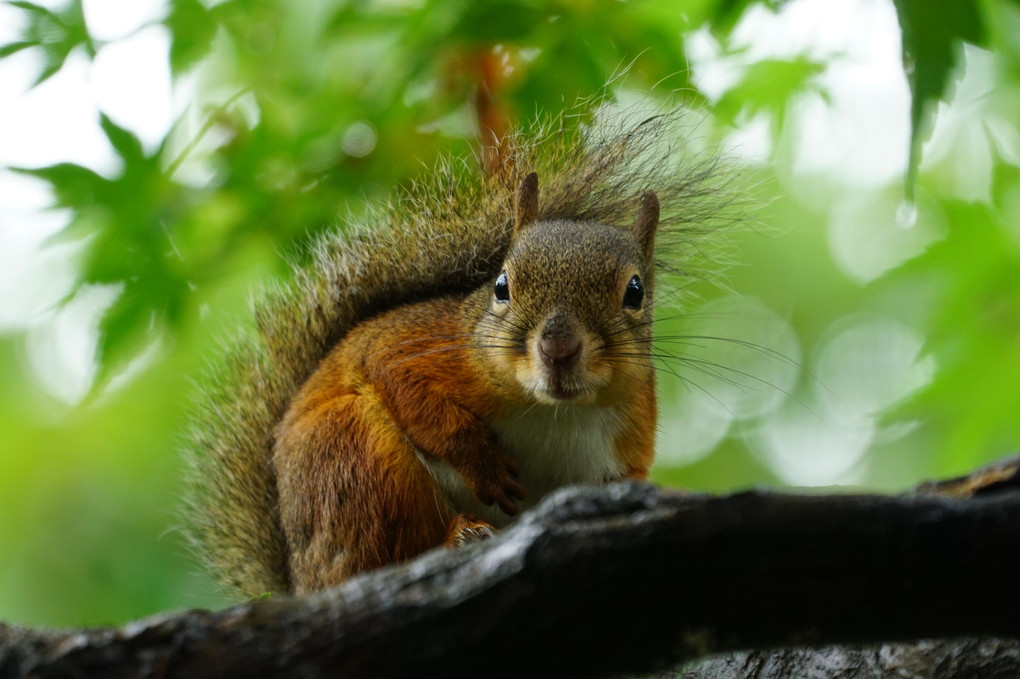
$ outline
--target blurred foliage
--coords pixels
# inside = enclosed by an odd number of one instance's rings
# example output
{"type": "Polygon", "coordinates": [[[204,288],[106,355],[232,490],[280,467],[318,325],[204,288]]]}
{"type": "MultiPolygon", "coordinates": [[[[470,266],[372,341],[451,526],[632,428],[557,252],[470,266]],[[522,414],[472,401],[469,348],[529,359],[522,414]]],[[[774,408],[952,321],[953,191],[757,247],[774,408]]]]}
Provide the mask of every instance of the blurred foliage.
{"type": "Polygon", "coordinates": [[[36,84],[42,83],[62,68],[66,60],[73,50],[80,47],[91,59],[96,56],[96,43],[91,37],[85,24],[81,0],[72,0],[63,11],[54,12],[42,6],[18,0],[11,0],[8,4],[23,10],[28,18],[28,23],[22,39],[0,47],[0,59],[28,48],[38,48],[44,55],[44,65],[36,80],[36,84]]]}
{"type": "MultiPolygon", "coordinates": [[[[536,112],[554,113],[600,93],[678,100],[709,110],[713,140],[762,116],[779,155],[800,101],[829,97],[822,78],[830,64],[812,54],[754,60],[719,98],[707,97],[688,67],[688,40],[708,34],[730,55],[741,53],[733,34],[750,11],[779,12],[788,3],[739,0],[597,2],[590,0],[259,1],[171,0],[159,25],[169,34],[169,62],[175,81],[194,87],[187,107],[161,143],[149,148],[125,125],[103,114],[98,122],[120,166],[110,175],[73,163],[16,169],[51,186],[55,207],[68,210],[69,223],[54,239],[80,248],[70,300],[100,285],[117,291],[113,303],[100,315],[94,395],[82,405],[63,409],[36,384],[24,356],[32,333],[0,335],[0,427],[3,437],[0,545],[7,556],[0,568],[0,619],[47,623],[114,622],[167,608],[215,603],[191,569],[171,524],[180,485],[174,437],[184,419],[189,382],[233,323],[244,322],[244,301],[252,282],[290,275],[280,254],[299,252],[303,240],[411,181],[440,154],[481,159],[482,147],[509,125],[530,126],[536,112]]],[[[864,286],[833,265],[827,233],[831,216],[790,196],[765,197],[759,220],[766,224],[792,225],[782,237],[763,237],[755,230],[733,235],[748,266],[731,271],[728,284],[783,314],[804,347],[819,346],[836,320],[861,311],[892,317],[918,333],[939,369],[928,384],[867,415],[881,421],[859,480],[888,489],[930,476],[956,472],[1020,446],[1020,162],[986,125],[991,187],[985,200],[962,199],[954,192],[953,155],[925,164],[921,146],[962,76],[963,40],[994,55],[997,96],[1020,102],[1020,4],[1014,1],[921,0],[894,0],[903,35],[904,60],[912,94],[909,178],[893,191],[912,197],[916,184],[948,227],[943,238],[864,286]]],[[[727,433],[709,457],[662,463],[655,475],[661,481],[716,491],[783,479],[750,442],[764,413],[733,417],[727,433]]],[[[104,44],[91,37],[79,0],[56,12],[19,0],[25,20],[22,38],[0,48],[0,59],[31,49],[43,55],[37,83],[54,76],[73,52],[93,59],[104,44]]],[[[818,381],[805,372],[788,391],[809,412],[818,381]]],[[[754,166],[765,186],[782,184],[785,170],[754,166]]],[[[666,385],[669,398],[682,398],[682,388],[666,385]]],[[[809,371],[816,360],[806,348],[802,361],[809,371]]]]}
{"type": "Polygon", "coordinates": [[[962,0],[894,0],[902,31],[904,65],[912,89],[910,162],[908,166],[908,190],[912,191],[920,155],[921,143],[928,137],[934,119],[936,104],[946,98],[947,89],[951,88],[953,73],[962,52],[962,42],[985,47],[985,19],[978,3],[962,0]]]}
{"type": "Polygon", "coordinates": [[[816,80],[826,69],[826,64],[803,56],[791,60],[767,59],[753,63],[747,68],[740,81],[726,92],[712,107],[713,113],[723,124],[736,126],[742,117],[753,118],[761,114],[769,114],[773,136],[777,139],[786,121],[787,108],[797,100],[798,96],[813,92],[827,100],[827,92],[816,80]]]}

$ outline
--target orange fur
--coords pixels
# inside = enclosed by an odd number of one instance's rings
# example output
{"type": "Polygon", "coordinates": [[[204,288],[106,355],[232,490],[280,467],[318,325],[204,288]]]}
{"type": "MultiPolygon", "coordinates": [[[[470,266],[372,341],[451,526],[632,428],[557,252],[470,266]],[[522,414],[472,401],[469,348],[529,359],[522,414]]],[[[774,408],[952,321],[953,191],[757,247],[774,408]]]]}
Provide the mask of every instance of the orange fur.
{"type": "Polygon", "coordinates": [[[459,299],[446,298],[395,309],[359,326],[332,351],[296,397],[278,429],[273,461],[278,479],[282,523],[291,549],[290,568],[296,592],[335,584],[353,573],[408,559],[442,542],[454,515],[417,455],[426,454],[446,460],[465,478],[481,501],[511,504],[513,492],[524,494],[514,479],[517,464],[498,447],[484,422],[496,413],[496,402],[467,361],[468,338],[460,339],[459,299]]]}
{"type": "Polygon", "coordinates": [[[516,513],[527,494],[519,475],[547,492],[556,484],[645,477],[652,462],[656,414],[654,375],[646,349],[650,338],[650,305],[626,301],[628,281],[641,277],[652,295],[652,243],[659,212],[653,194],[646,198],[633,233],[593,222],[531,222],[537,212],[537,181],[533,175],[523,181],[518,202],[518,231],[506,263],[506,287],[497,295],[495,286],[399,306],[357,324],[332,350],[298,392],[277,428],[272,461],[277,481],[281,524],[289,554],[289,582],[298,593],[334,585],[354,573],[405,560],[440,544],[461,544],[485,533],[488,523],[463,514],[474,509],[499,526],[516,513]],[[585,415],[561,424],[554,416],[560,407],[585,415]]]}
{"type": "Polygon", "coordinates": [[[625,417],[625,425],[623,431],[616,439],[615,443],[618,458],[626,469],[623,478],[642,480],[646,479],[654,457],[654,442],[657,417],[657,405],[654,380],[650,379],[645,381],[624,409],[625,417]]]}
{"type": "MultiPolygon", "coordinates": [[[[359,325],[333,350],[299,392],[278,428],[273,460],[279,485],[281,518],[290,549],[290,578],[298,594],[338,583],[354,573],[406,560],[438,544],[464,542],[456,527],[465,521],[439,490],[419,456],[438,457],[453,467],[483,504],[498,503],[509,514],[516,513],[515,499],[525,494],[515,479],[520,465],[499,447],[487,424],[522,398],[513,390],[494,391],[492,377],[479,369],[462,321],[469,299],[450,297],[400,307],[359,325]]],[[[656,409],[652,373],[629,365],[622,372],[643,380],[638,388],[615,391],[624,426],[613,442],[627,478],[645,478],[653,456],[656,409]]],[[[474,531],[478,522],[467,522],[474,531]]]]}

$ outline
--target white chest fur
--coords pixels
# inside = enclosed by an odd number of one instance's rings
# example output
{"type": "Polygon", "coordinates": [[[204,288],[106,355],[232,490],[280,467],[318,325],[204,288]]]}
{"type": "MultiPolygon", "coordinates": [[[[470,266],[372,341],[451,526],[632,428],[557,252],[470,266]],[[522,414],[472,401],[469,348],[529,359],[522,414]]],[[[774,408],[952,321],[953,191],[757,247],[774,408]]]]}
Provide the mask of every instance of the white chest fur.
{"type": "MultiPolygon", "coordinates": [[[[615,452],[615,441],[621,430],[620,416],[615,408],[578,407],[535,405],[493,423],[493,430],[501,446],[520,463],[522,470],[519,480],[527,491],[527,497],[520,505],[522,510],[535,504],[551,490],[573,483],[597,483],[620,476],[623,471],[615,452]]],[[[458,474],[444,462],[422,457],[455,511],[474,513],[496,526],[504,525],[511,519],[497,508],[484,506],[475,498],[458,474]]]]}

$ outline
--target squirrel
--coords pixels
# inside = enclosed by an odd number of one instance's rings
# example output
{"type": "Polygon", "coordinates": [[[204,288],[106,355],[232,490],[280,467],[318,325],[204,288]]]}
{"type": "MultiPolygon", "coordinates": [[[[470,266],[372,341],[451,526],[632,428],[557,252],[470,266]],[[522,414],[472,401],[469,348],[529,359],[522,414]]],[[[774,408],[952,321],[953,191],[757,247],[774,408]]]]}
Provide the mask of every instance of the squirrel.
{"type": "Polygon", "coordinates": [[[273,454],[282,527],[289,549],[290,580],[297,593],[334,585],[354,573],[410,558],[445,541],[464,542],[464,531],[485,532],[563,484],[645,477],[652,462],[656,413],[654,375],[649,354],[654,237],[660,211],[654,193],[647,192],[631,232],[595,222],[538,219],[538,175],[531,172],[520,183],[509,250],[495,279],[471,292],[437,297],[397,307],[358,324],[334,347],[296,395],[277,430],[273,454]]]}
{"type": "Polygon", "coordinates": [[[451,164],[354,232],[329,232],[314,245],[312,264],[297,268],[294,283],[271,290],[255,309],[255,332],[238,336],[202,388],[188,446],[192,463],[191,536],[201,556],[224,583],[251,597],[267,592],[302,593],[332,586],[359,572],[406,560],[439,545],[455,546],[486,537],[560,485],[646,478],[653,460],[657,414],[652,336],[656,268],[664,268],[663,248],[689,272],[682,249],[707,227],[715,163],[686,167],[672,162],[668,114],[620,129],[592,126],[574,136],[559,130],[528,142],[516,137],[509,160],[490,176],[472,182],[455,176],[451,164]]]}

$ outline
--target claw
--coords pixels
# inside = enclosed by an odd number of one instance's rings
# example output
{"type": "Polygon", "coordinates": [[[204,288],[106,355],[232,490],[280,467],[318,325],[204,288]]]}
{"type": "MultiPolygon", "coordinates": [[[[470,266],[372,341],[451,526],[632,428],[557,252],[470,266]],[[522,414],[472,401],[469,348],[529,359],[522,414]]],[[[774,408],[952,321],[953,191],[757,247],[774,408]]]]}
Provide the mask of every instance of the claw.
{"type": "Polygon", "coordinates": [[[467,544],[484,540],[493,537],[496,532],[492,526],[475,516],[468,514],[459,514],[454,518],[449,527],[447,536],[444,542],[445,547],[461,547],[467,544]]]}

